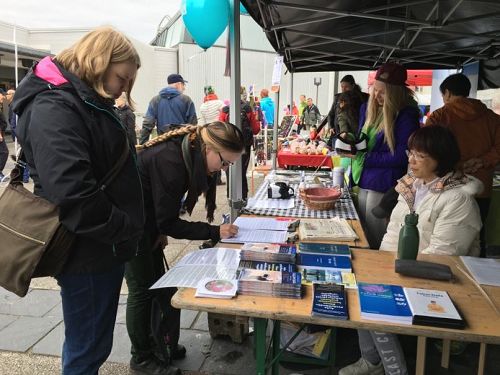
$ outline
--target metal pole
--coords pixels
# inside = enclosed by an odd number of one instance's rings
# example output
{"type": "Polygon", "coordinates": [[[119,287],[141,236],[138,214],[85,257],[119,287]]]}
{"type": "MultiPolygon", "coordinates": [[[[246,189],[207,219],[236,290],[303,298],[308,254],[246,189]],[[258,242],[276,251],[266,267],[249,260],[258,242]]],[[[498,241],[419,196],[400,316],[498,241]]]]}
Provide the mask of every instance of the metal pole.
{"type": "Polygon", "coordinates": [[[275,100],[274,122],[273,129],[273,137],[272,158],[272,169],[275,170],[277,169],[277,155],[278,133],[279,107],[280,105],[279,100],[280,96],[280,92],[279,89],[277,93],[276,91],[275,100]]]}
{"type": "Polygon", "coordinates": [[[293,115],[293,103],[294,99],[293,86],[293,72],[291,72],[290,75],[290,115],[293,115]]]}
{"type": "MultiPolygon", "coordinates": [[[[240,116],[241,110],[241,102],[240,89],[241,85],[240,42],[240,22],[239,3],[235,0],[229,0],[230,9],[229,26],[229,39],[231,67],[230,94],[230,121],[241,130],[241,120],[240,116]]],[[[230,195],[229,204],[231,209],[230,219],[232,223],[237,218],[240,208],[242,208],[242,164],[240,159],[230,168],[229,175],[229,189],[230,195]]]]}

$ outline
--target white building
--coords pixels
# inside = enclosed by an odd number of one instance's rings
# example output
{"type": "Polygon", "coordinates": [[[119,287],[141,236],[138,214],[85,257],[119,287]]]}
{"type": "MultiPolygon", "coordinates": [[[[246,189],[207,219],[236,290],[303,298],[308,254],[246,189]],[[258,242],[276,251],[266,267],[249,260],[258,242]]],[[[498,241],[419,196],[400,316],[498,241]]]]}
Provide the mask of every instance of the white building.
{"type": "MultiPolygon", "coordinates": [[[[197,110],[203,101],[203,87],[208,84],[214,86],[217,94],[222,99],[229,98],[230,78],[224,76],[226,60],[226,50],[227,30],[206,52],[197,46],[184,26],[179,12],[165,25],[149,45],[131,38],[141,57],[142,62],[132,95],[136,103],[136,109],[139,116],[145,112],[150,99],[166,85],[166,77],[172,73],[180,73],[188,82],[186,93],[194,100],[197,110]]],[[[18,75],[20,80],[25,76],[34,61],[40,59],[49,54],[54,55],[68,47],[90,30],[86,29],[30,29],[0,21],[0,87],[4,89],[15,86],[14,68],[15,64],[14,52],[16,43],[18,50],[18,75]],[[14,27],[16,41],[14,43],[14,27]]],[[[256,94],[263,88],[270,89],[275,53],[259,26],[248,16],[241,16],[241,79],[244,86],[254,85],[256,94]]],[[[316,102],[316,94],[318,98],[318,106],[322,114],[327,114],[333,100],[334,73],[323,72],[319,73],[294,73],[294,99],[297,103],[300,93],[310,97],[316,102]],[[314,85],[314,78],[322,78],[320,87],[314,85]]],[[[282,115],[283,109],[290,100],[289,88],[290,84],[290,76],[284,68],[282,74],[279,108],[282,115]]],[[[362,89],[367,90],[367,72],[342,72],[339,76],[352,73],[362,89]]]]}

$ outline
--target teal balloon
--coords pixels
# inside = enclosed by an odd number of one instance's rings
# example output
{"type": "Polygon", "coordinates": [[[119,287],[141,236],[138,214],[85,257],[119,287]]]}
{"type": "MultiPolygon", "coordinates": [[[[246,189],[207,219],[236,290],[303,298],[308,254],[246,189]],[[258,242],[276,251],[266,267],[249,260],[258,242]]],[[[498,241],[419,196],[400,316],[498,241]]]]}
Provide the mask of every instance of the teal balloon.
{"type": "Polygon", "coordinates": [[[240,3],[240,14],[244,15],[247,14],[248,14],[248,12],[242,3],[240,3]]]}
{"type": "Polygon", "coordinates": [[[228,0],[183,0],[181,7],[182,18],[187,29],[195,41],[201,48],[206,49],[212,46],[219,37],[224,31],[228,24],[229,16],[229,5],[228,0]]]}

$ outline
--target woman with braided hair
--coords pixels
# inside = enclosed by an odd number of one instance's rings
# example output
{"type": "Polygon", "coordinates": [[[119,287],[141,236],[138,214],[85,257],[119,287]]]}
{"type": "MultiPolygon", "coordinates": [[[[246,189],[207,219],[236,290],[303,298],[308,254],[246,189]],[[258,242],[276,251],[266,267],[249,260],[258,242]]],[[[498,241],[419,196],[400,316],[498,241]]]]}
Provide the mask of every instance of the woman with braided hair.
{"type": "MultiPolygon", "coordinates": [[[[127,328],[132,344],[132,357],[130,365],[133,374],[176,374],[177,370],[160,361],[154,353],[154,346],[150,340],[151,330],[150,326],[151,306],[155,291],[149,290],[150,286],[165,273],[163,262],[163,249],[166,242],[161,239],[168,235],[180,239],[217,241],[236,235],[239,229],[232,224],[210,225],[214,218],[216,185],[216,172],[226,169],[240,157],[244,149],[243,136],[240,130],[232,124],[217,121],[201,126],[186,125],[176,127],[138,147],[138,166],[143,188],[146,221],[143,236],[139,244],[139,254],[127,264],[125,274],[129,290],[127,305],[127,328]],[[202,193],[206,196],[207,223],[186,221],[179,217],[181,198],[187,193],[185,204],[190,215],[199,197],[202,193]]],[[[171,358],[183,358],[186,350],[175,342],[171,347],[171,358]]]]}

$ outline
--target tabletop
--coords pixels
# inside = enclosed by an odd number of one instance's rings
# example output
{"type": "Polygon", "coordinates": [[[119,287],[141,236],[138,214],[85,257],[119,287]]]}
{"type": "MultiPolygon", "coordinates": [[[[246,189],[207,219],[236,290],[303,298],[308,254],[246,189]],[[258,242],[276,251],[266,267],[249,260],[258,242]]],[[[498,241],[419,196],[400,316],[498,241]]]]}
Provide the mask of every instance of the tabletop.
{"type": "MultiPolygon", "coordinates": [[[[419,259],[449,265],[456,278],[452,282],[420,279],[400,275],[394,272],[395,254],[391,252],[371,250],[354,249],[352,253],[353,267],[358,282],[368,282],[400,285],[406,287],[414,287],[447,291],[453,301],[464,317],[467,323],[466,329],[462,330],[413,325],[402,325],[361,319],[357,290],[347,290],[349,314],[349,320],[338,320],[311,316],[312,292],[311,287],[306,287],[304,296],[301,300],[281,298],[256,296],[242,296],[229,300],[194,297],[195,289],[188,288],[180,289],[172,299],[172,304],[177,308],[197,310],[226,314],[298,322],[357,329],[365,329],[419,336],[485,343],[500,344],[500,318],[477,288],[456,266],[462,266],[458,257],[444,256],[419,255],[419,259]]],[[[496,287],[482,286],[495,303],[500,307],[500,288],[496,287]]]]}

